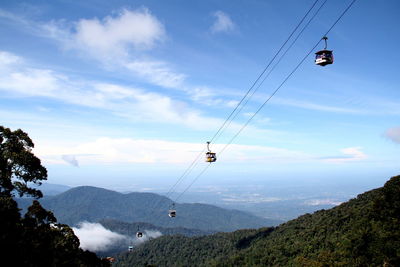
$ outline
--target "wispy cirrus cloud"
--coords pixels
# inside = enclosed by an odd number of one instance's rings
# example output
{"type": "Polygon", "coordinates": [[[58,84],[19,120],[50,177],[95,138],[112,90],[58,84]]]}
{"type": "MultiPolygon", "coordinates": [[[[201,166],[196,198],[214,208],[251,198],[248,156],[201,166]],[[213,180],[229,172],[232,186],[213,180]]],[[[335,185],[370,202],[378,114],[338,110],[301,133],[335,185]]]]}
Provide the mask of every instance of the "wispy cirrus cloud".
{"type": "Polygon", "coordinates": [[[135,10],[125,9],[103,18],[81,19],[74,22],[63,20],[43,22],[33,21],[28,18],[16,15],[0,9],[0,17],[14,22],[24,27],[32,34],[51,39],[57,41],[63,49],[77,51],[81,56],[90,58],[99,61],[108,69],[116,69],[123,68],[148,81],[157,85],[173,88],[180,87],[186,75],[175,71],[173,67],[167,62],[160,60],[155,60],[148,56],[144,56],[146,52],[153,49],[167,38],[167,34],[164,25],[146,8],[141,8],[135,10]]]}
{"type": "Polygon", "coordinates": [[[236,27],[229,15],[224,12],[220,11],[217,11],[213,13],[215,20],[213,24],[210,29],[212,33],[225,33],[232,32],[235,28],[236,27]]]}
{"type": "Polygon", "coordinates": [[[124,9],[102,18],[83,18],[76,21],[61,20],[44,22],[31,20],[29,18],[10,13],[0,9],[0,17],[14,22],[31,34],[50,39],[56,41],[63,50],[75,52],[81,57],[99,62],[108,71],[120,71],[130,73],[144,81],[161,87],[175,89],[186,93],[191,100],[207,105],[211,104],[227,106],[232,106],[233,100],[220,97],[214,93],[208,96],[207,103],[194,96],[198,93],[198,88],[205,86],[191,85],[187,83],[187,75],[179,71],[175,65],[159,58],[155,59],[149,53],[161,45],[168,37],[163,23],[145,7],[138,9],[124,9]]]}
{"type": "Polygon", "coordinates": [[[0,56],[6,59],[0,63],[0,67],[3,71],[0,74],[0,90],[6,95],[17,97],[46,97],[59,100],[66,103],[93,108],[98,108],[110,111],[116,115],[139,121],[166,123],[183,125],[197,129],[204,128],[206,124],[209,127],[216,127],[221,123],[221,119],[204,116],[201,111],[192,108],[183,102],[173,100],[171,97],[159,93],[149,92],[141,88],[122,86],[117,84],[105,83],[87,80],[77,80],[65,75],[51,70],[32,68],[26,65],[23,60],[17,56],[10,53],[1,52],[0,56]]]}

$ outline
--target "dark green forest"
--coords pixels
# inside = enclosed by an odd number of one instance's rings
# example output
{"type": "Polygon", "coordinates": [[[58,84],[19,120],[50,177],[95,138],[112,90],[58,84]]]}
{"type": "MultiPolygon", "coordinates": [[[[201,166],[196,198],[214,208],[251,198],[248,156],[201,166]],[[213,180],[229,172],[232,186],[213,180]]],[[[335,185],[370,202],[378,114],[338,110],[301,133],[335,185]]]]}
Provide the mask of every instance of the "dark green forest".
{"type": "Polygon", "coordinates": [[[42,193],[39,189],[33,188],[31,184],[40,185],[42,181],[47,179],[47,169],[41,165],[40,160],[32,153],[33,143],[27,134],[21,130],[12,131],[7,128],[0,126],[0,242],[1,246],[0,253],[2,266],[78,266],[110,266],[109,261],[99,259],[94,253],[79,248],[79,240],[68,225],[58,223],[53,213],[43,208],[37,199],[42,198],[42,193]],[[23,217],[15,200],[16,196],[29,196],[34,198],[23,217]]]}
{"type": "Polygon", "coordinates": [[[359,195],[358,197],[329,210],[321,210],[311,214],[306,214],[277,227],[263,228],[256,230],[241,230],[230,233],[220,233],[208,236],[190,238],[182,236],[164,236],[137,247],[133,252],[120,255],[115,266],[260,266],[390,266],[400,266],[400,175],[392,178],[382,187],[359,195]]]}

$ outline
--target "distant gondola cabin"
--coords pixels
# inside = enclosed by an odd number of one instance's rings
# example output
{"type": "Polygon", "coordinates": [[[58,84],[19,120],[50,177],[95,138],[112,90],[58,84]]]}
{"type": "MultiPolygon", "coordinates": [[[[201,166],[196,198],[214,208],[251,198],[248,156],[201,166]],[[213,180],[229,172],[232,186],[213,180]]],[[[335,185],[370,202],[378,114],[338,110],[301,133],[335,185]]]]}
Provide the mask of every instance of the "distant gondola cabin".
{"type": "Polygon", "coordinates": [[[174,218],[172,217],[176,217],[176,210],[172,209],[170,210],[169,211],[169,217],[174,218]]]}
{"type": "Polygon", "coordinates": [[[136,234],[137,238],[142,238],[143,237],[143,233],[141,232],[137,232],[136,234]]]}
{"type": "Polygon", "coordinates": [[[206,155],[206,162],[211,162],[209,163],[214,162],[215,162],[217,158],[216,157],[216,153],[211,152],[207,152],[206,155]]]}
{"type": "Polygon", "coordinates": [[[324,50],[326,49],[319,51],[314,54],[316,54],[315,63],[317,65],[324,66],[330,64],[332,64],[334,60],[333,55],[333,51],[331,50],[324,50]]]}

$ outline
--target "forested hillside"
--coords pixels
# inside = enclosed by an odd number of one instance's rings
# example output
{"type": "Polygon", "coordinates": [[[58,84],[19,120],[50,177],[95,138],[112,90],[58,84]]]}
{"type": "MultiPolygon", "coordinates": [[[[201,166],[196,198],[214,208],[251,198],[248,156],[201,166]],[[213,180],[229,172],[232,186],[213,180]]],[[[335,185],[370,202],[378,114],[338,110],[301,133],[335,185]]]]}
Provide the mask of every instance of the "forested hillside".
{"type": "Polygon", "coordinates": [[[329,210],[322,210],[311,214],[307,214],[274,228],[264,228],[256,230],[242,230],[231,233],[220,233],[209,236],[191,238],[180,236],[165,236],[149,242],[139,247],[132,253],[121,255],[115,266],[142,266],[146,264],[161,266],[400,266],[400,175],[392,178],[383,187],[362,194],[358,197],[329,210]]]}
{"type": "MultiPolygon", "coordinates": [[[[52,211],[56,215],[60,222],[70,225],[75,225],[82,221],[96,222],[103,219],[113,219],[126,222],[146,222],[158,226],[171,228],[182,227],[195,229],[199,229],[205,231],[231,231],[243,228],[253,228],[267,226],[277,225],[279,221],[264,219],[241,211],[225,209],[210,205],[204,204],[176,204],[176,208],[178,212],[178,216],[174,219],[168,218],[168,210],[172,202],[170,199],[153,193],[134,193],[124,194],[113,191],[100,188],[85,186],[73,188],[56,196],[44,197],[41,202],[44,207],[52,211]]],[[[30,204],[31,200],[27,199],[18,199],[19,206],[23,208],[30,204]]]]}

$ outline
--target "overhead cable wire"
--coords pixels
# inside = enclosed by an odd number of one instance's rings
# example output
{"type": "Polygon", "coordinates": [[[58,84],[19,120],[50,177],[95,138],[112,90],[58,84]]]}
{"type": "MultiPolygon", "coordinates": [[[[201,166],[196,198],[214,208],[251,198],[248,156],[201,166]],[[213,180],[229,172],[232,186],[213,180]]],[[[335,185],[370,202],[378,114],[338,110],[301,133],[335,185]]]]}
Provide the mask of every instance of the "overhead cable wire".
{"type": "MultiPolygon", "coordinates": [[[[315,49],[320,43],[322,39],[320,39],[314,46],[303,58],[289,74],[283,81],[275,90],[269,97],[257,110],[247,121],[241,128],[231,139],[224,147],[219,153],[219,155],[225,151],[225,150],[244,129],[269,101],[280,89],[287,81],[297,70],[305,60],[315,49]]],[[[323,36],[327,36],[329,33],[336,25],[352,6],[357,0],[353,0],[341,14],[338,18],[331,26],[323,36]]]]}
{"type": "MultiPolygon", "coordinates": [[[[165,197],[169,198],[174,191],[177,186],[182,182],[184,178],[190,174],[192,170],[196,167],[199,161],[198,161],[202,154],[204,153],[205,149],[203,149],[196,157],[191,163],[185,170],[175,183],[169,190],[165,195],[165,197]]],[[[159,201],[157,201],[155,205],[152,205],[152,208],[156,208],[157,207],[161,204],[162,200],[163,199],[159,199],[159,201]]]]}
{"type": "Polygon", "coordinates": [[[309,25],[319,12],[326,3],[329,0],[325,0],[322,4],[310,19],[298,34],[291,44],[289,46],[281,56],[276,63],[271,69],[268,73],[264,78],[255,91],[259,89],[264,82],[265,80],[277,66],[285,56],[292,47],[297,41],[301,35],[304,31],[309,25]]]}
{"type": "MultiPolygon", "coordinates": [[[[254,82],[227,118],[214,135],[209,142],[211,143],[216,140],[231,123],[233,120],[248,102],[248,98],[244,105],[241,105],[246,98],[260,80],[270,66],[285,46],[307,17],[314,8],[319,1],[320,0],[315,0],[314,2],[287,38],[261,73],[254,82]],[[236,112],[240,106],[241,106],[238,113],[236,112]]],[[[184,179],[184,178],[188,176],[196,165],[198,165],[194,163],[199,159],[198,155],[195,160],[191,164],[180,177],[177,181],[171,188],[168,192],[166,196],[172,193],[175,189],[184,179]]],[[[318,10],[322,8],[320,7],[318,10]]]]}
{"type": "Polygon", "coordinates": [[[166,195],[166,197],[169,197],[169,194],[171,194],[182,180],[188,175],[189,175],[193,168],[197,166],[199,158],[202,156],[205,150],[204,148],[196,157],[192,162],[190,165],[180,177],[177,181],[171,188],[166,195]]]}
{"type": "Polygon", "coordinates": [[[211,139],[210,142],[211,144],[219,134],[225,127],[228,122],[239,107],[253,89],[258,82],[264,74],[275,59],[300,26],[311,11],[315,6],[319,0],[316,0],[309,9],[300,21],[296,26],[289,36],[281,46],[270,61],[269,62],[267,66],[265,67],[261,73],[253,83],[246,93],[239,102],[230,114],[211,139]]]}
{"type": "Polygon", "coordinates": [[[212,163],[208,164],[203,169],[192,181],[185,189],[185,190],[181,192],[175,200],[174,202],[177,202],[187,191],[205,172],[211,165],[211,164],[212,163]]]}
{"type": "MultiPolygon", "coordinates": [[[[263,108],[269,101],[282,87],[289,79],[298,69],[307,58],[316,48],[320,43],[322,39],[319,39],[318,41],[313,47],[301,60],[295,67],[286,77],[282,82],[267,99],[257,110],[247,121],[240,129],[230,140],[223,148],[218,154],[221,155],[226,149],[237,137],[248,125],[252,120],[263,108]]],[[[329,33],[336,25],[353,5],[357,0],[352,0],[352,1],[331,26],[323,36],[327,36],[329,33]]],[[[196,177],[192,182],[179,196],[179,198],[193,185],[195,181],[199,179],[201,175],[203,175],[207,169],[208,169],[209,165],[207,165],[200,174],[196,176],[196,177]]]]}
{"type": "MultiPolygon", "coordinates": [[[[297,35],[296,37],[274,65],[263,79],[247,98],[243,104],[236,113],[227,124],[225,128],[226,129],[229,127],[238,114],[240,114],[243,109],[254,95],[277,66],[282,60],[288,52],[293,46],[299,38],[304,31],[309,25],[319,12],[326,3],[329,0],[325,0],[302,29],[297,35]]],[[[216,138],[217,140],[222,133],[222,132],[220,132],[220,135],[216,138]]]]}

